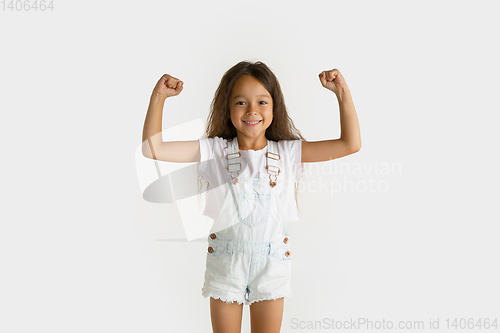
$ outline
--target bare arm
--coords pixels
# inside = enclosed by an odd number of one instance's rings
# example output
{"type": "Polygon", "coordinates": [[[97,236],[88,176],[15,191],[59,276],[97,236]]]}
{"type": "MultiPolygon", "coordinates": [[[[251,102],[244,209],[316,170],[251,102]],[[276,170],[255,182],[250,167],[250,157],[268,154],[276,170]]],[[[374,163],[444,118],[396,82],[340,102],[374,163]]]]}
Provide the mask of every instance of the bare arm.
{"type": "Polygon", "coordinates": [[[302,141],[302,163],[321,162],[349,155],[359,151],[361,147],[361,139],[358,119],[350,91],[345,81],[338,70],[333,70],[329,72],[338,71],[333,80],[327,82],[326,77],[327,74],[321,74],[320,78],[324,86],[331,90],[336,94],[339,105],[341,129],[341,137],[338,139],[327,140],[312,142],[302,141]],[[335,85],[332,81],[339,80],[335,85]]]}
{"type": "Polygon", "coordinates": [[[158,81],[151,96],[149,105],[143,128],[142,145],[142,152],[145,157],[168,162],[200,162],[200,149],[198,140],[186,141],[181,141],[163,142],[162,135],[162,117],[165,101],[168,97],[175,96],[182,91],[183,82],[166,74],[158,81]]]}

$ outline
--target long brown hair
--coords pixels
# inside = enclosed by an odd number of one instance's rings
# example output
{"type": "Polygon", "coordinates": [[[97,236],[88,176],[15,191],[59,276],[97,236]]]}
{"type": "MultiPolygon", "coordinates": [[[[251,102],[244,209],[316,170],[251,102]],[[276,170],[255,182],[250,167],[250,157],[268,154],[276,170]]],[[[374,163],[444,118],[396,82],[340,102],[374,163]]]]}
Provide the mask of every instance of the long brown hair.
{"type": "Polygon", "coordinates": [[[231,68],[224,74],[211,104],[210,111],[207,122],[206,134],[209,139],[217,136],[226,139],[232,139],[237,136],[236,130],[230,119],[230,114],[229,101],[233,86],[240,77],[244,75],[250,75],[259,81],[269,92],[273,100],[273,113],[274,117],[271,124],[267,129],[265,134],[266,138],[273,141],[286,140],[305,140],[300,133],[295,127],[292,120],[289,116],[286,108],[284,98],[279,82],[274,74],[267,65],[262,62],[258,61],[254,63],[247,61],[242,61],[231,68]]]}
{"type": "MultiPolygon", "coordinates": [[[[273,141],[288,140],[305,140],[298,129],[294,125],[292,119],[289,117],[280,85],[277,78],[268,66],[264,63],[260,61],[255,62],[245,61],[241,61],[225,72],[217,89],[210,107],[210,112],[207,119],[206,136],[208,138],[220,137],[229,140],[235,138],[237,135],[236,129],[232,123],[230,117],[230,113],[229,102],[233,86],[240,77],[244,75],[250,75],[259,81],[267,90],[270,94],[273,100],[273,119],[271,124],[266,130],[265,134],[266,138],[273,141]]],[[[297,181],[295,184],[295,197],[297,202],[297,181]]],[[[199,191],[201,191],[201,178],[199,175],[199,191]]],[[[207,180],[207,193],[209,184],[207,180]]]]}

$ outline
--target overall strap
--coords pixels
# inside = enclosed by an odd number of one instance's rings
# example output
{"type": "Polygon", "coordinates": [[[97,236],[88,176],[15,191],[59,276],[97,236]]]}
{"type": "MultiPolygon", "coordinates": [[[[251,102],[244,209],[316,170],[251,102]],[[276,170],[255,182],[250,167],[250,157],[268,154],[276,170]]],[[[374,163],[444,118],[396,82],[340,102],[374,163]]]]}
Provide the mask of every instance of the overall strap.
{"type": "Polygon", "coordinates": [[[239,151],[237,137],[227,141],[228,147],[228,156],[227,154],[228,161],[228,165],[227,169],[232,179],[232,184],[237,184],[238,180],[237,177],[239,173],[241,170],[241,162],[240,160],[241,154],[239,151]],[[233,176],[233,174],[235,171],[237,175],[233,176]]]}
{"type": "Polygon", "coordinates": [[[266,154],[267,163],[266,168],[269,175],[270,181],[270,186],[274,188],[277,184],[277,177],[280,172],[281,161],[279,153],[278,144],[276,141],[267,140],[268,144],[268,151],[266,154]]]}
{"type": "MultiPolygon", "coordinates": [[[[277,184],[277,176],[279,175],[281,166],[281,161],[279,153],[278,144],[276,141],[267,140],[266,167],[270,180],[270,186],[274,188],[277,184]]],[[[238,176],[241,169],[241,155],[238,144],[237,137],[236,137],[231,140],[227,140],[228,148],[228,155],[227,153],[228,164],[227,169],[232,179],[233,184],[238,184],[238,176]]]]}

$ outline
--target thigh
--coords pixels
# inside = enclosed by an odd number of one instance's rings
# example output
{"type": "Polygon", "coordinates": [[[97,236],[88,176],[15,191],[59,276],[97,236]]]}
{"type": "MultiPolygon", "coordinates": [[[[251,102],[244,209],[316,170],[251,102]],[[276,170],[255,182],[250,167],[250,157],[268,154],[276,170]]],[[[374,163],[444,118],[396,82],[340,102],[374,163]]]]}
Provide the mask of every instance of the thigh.
{"type": "Polygon", "coordinates": [[[214,333],[239,333],[241,332],[243,305],[236,302],[231,303],[227,303],[219,299],[215,299],[210,296],[210,311],[212,324],[212,328],[214,333]]]}
{"type": "Polygon", "coordinates": [[[280,298],[275,300],[267,300],[255,302],[250,305],[251,333],[279,333],[281,329],[284,305],[284,298],[280,298]]]}

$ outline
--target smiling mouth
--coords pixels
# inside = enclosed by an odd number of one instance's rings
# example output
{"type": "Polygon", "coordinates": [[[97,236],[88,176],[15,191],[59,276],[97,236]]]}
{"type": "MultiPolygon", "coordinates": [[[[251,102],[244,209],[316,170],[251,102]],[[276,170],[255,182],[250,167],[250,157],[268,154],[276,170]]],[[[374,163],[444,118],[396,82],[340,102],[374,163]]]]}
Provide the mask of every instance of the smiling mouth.
{"type": "Polygon", "coordinates": [[[248,125],[255,125],[263,121],[262,120],[262,119],[258,121],[251,121],[253,122],[248,121],[248,122],[246,121],[242,121],[248,125]]]}

